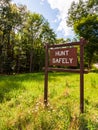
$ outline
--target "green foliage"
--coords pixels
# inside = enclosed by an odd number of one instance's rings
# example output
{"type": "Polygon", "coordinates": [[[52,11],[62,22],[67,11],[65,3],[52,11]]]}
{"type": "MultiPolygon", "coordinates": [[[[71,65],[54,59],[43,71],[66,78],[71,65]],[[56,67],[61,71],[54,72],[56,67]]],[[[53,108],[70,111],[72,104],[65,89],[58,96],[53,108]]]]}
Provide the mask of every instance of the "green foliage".
{"type": "Polygon", "coordinates": [[[21,5],[19,6],[10,2],[9,0],[1,0],[0,3],[0,73],[4,73],[8,74],[25,72],[29,72],[40,71],[44,65],[44,45],[45,43],[54,44],[55,40],[56,40],[56,36],[54,32],[50,27],[49,24],[42,15],[36,13],[32,13],[27,10],[26,6],[21,5]]]}
{"type": "Polygon", "coordinates": [[[43,93],[44,87],[43,85],[44,77],[43,73],[34,73],[32,74],[24,74],[9,76],[0,76],[0,129],[3,130],[35,130],[88,130],[97,130],[98,126],[98,100],[97,96],[98,90],[98,73],[90,73],[86,75],[85,76],[85,112],[84,114],[80,114],[79,105],[79,75],[77,74],[65,73],[49,73],[49,96],[48,94],[49,102],[47,107],[46,109],[43,103],[43,93]]]}
{"type": "Polygon", "coordinates": [[[67,22],[68,26],[71,26],[72,27],[76,21],[82,20],[80,19],[84,17],[85,17],[85,18],[90,15],[90,16],[95,15],[97,15],[98,13],[97,6],[98,8],[97,0],[88,0],[84,2],[83,0],[79,0],[79,2],[75,3],[77,2],[73,1],[69,10],[68,11],[68,17],[67,22]]]}
{"type": "Polygon", "coordinates": [[[81,20],[77,20],[74,24],[74,29],[76,33],[82,37],[83,37],[93,43],[98,44],[98,29],[97,31],[98,25],[98,16],[96,15],[89,15],[86,17],[82,17],[81,20]]]}
{"type": "MultiPolygon", "coordinates": [[[[94,62],[94,57],[97,53],[98,49],[98,4],[97,0],[88,0],[84,2],[83,0],[79,0],[79,2],[77,3],[73,2],[69,10],[68,14],[68,18],[67,22],[68,26],[74,27],[73,28],[75,33],[80,37],[81,37],[85,38],[88,42],[88,43],[85,48],[85,62],[86,60],[85,64],[89,67],[87,68],[91,68],[92,63],[94,62]]],[[[97,60],[95,61],[96,63],[97,61],[97,60]]],[[[98,55],[97,56],[98,58],[98,55]]]]}

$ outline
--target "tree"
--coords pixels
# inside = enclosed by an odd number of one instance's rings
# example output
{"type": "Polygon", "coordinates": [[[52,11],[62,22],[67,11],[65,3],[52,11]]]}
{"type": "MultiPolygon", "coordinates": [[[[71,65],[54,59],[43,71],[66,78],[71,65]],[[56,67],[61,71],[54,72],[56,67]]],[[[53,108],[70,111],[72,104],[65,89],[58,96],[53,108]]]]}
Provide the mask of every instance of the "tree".
{"type": "Polygon", "coordinates": [[[28,12],[26,21],[24,25],[23,30],[21,30],[22,41],[26,54],[28,58],[27,61],[28,59],[29,65],[29,72],[33,72],[34,71],[34,67],[37,61],[35,63],[35,54],[34,56],[35,52],[36,49],[38,42],[39,44],[38,39],[40,39],[40,36],[42,31],[42,27],[44,20],[43,16],[39,14],[35,13],[28,12]],[[25,42],[25,46],[24,44],[25,42]]]}
{"type": "Polygon", "coordinates": [[[90,68],[93,61],[94,55],[98,50],[98,1],[96,0],[89,0],[85,2],[84,2],[81,0],[79,0],[79,3],[77,3],[73,2],[69,10],[68,14],[68,18],[67,22],[68,26],[74,27],[73,28],[76,34],[80,36],[80,37],[84,37],[88,42],[88,43],[85,48],[86,60],[88,64],[89,69],[90,68]]]}
{"type": "Polygon", "coordinates": [[[42,27],[41,39],[43,43],[54,44],[56,41],[56,35],[53,30],[53,29],[50,28],[49,24],[45,19],[45,21],[42,27]]]}
{"type": "Polygon", "coordinates": [[[0,71],[2,74],[3,70],[3,68],[4,58],[5,60],[4,55],[5,55],[4,51],[3,47],[4,49],[4,40],[5,42],[4,38],[5,40],[4,35],[3,27],[4,28],[3,24],[4,26],[3,21],[3,20],[4,15],[5,17],[6,11],[9,7],[9,4],[10,0],[1,0],[0,3],[0,71]]]}
{"type": "Polygon", "coordinates": [[[54,32],[50,27],[49,24],[42,15],[36,13],[32,13],[27,10],[26,6],[20,5],[21,6],[17,6],[16,4],[11,3],[11,1],[9,0],[1,0],[0,3],[0,73],[4,73],[9,74],[12,72],[18,73],[23,72],[29,72],[38,71],[43,67],[44,63],[44,43],[48,43],[52,44],[55,42],[56,36],[54,32]]]}
{"type": "Polygon", "coordinates": [[[42,15],[35,13],[28,12],[26,18],[27,18],[25,23],[23,27],[20,32],[21,37],[22,47],[26,55],[26,59],[27,63],[28,63],[27,68],[29,68],[29,72],[32,72],[36,70],[41,70],[39,69],[43,66],[44,62],[44,47],[43,49],[44,43],[45,43],[49,42],[48,43],[52,44],[54,43],[56,38],[55,38],[56,36],[52,29],[50,28],[49,24],[42,15]]]}
{"type": "Polygon", "coordinates": [[[1,35],[0,35],[2,40],[1,42],[2,50],[1,50],[2,55],[1,59],[2,57],[2,65],[4,66],[2,71],[4,71],[9,74],[11,72],[12,68],[14,52],[14,44],[13,40],[16,32],[17,32],[17,29],[19,29],[21,24],[22,24],[23,20],[22,15],[23,10],[22,12],[23,7],[18,8],[16,5],[11,3],[10,0],[1,0],[0,3],[0,25],[1,35]]]}

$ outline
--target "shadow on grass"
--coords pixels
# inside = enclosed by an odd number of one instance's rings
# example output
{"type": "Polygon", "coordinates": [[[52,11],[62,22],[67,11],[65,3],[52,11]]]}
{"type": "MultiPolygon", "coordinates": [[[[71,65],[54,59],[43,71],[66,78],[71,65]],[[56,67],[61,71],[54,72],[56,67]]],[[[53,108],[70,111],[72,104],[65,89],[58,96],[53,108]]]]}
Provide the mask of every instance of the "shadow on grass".
{"type": "Polygon", "coordinates": [[[43,74],[41,73],[34,73],[32,74],[24,74],[10,75],[0,76],[0,100],[1,104],[4,100],[10,100],[12,96],[11,94],[13,93],[14,96],[18,94],[16,93],[20,93],[26,90],[25,85],[24,87],[22,83],[25,82],[33,82],[35,81],[39,83],[43,81],[44,77],[43,79],[43,74]]]}
{"type": "Polygon", "coordinates": [[[91,72],[98,73],[98,69],[93,69],[95,70],[91,70],[91,72]]]}
{"type": "Polygon", "coordinates": [[[25,73],[27,74],[22,74],[10,75],[0,76],[0,81],[6,80],[4,81],[8,80],[6,81],[13,81],[11,82],[15,81],[19,82],[24,81],[36,81],[34,80],[42,81],[43,79],[44,74],[42,73],[27,73],[29,74],[25,73]]]}
{"type": "Polygon", "coordinates": [[[25,88],[20,84],[16,82],[13,82],[13,83],[9,81],[5,81],[1,83],[0,86],[0,103],[1,103],[5,100],[10,100],[13,95],[12,96],[10,92],[13,91],[14,94],[15,92],[15,90],[17,94],[17,91],[16,90],[24,90],[25,88]]]}
{"type": "Polygon", "coordinates": [[[57,72],[53,71],[55,72],[49,72],[50,75],[63,76],[74,75],[75,73],[63,72],[57,72]]]}
{"type": "Polygon", "coordinates": [[[81,117],[80,115],[80,123],[79,121],[80,125],[79,130],[97,130],[98,126],[98,122],[92,121],[92,120],[87,118],[86,115],[82,115],[81,117]]]}
{"type": "MultiPolygon", "coordinates": [[[[5,97],[5,95],[9,95],[10,92],[13,91],[19,90],[24,91],[26,88],[21,84],[24,82],[36,82],[34,81],[38,82],[38,83],[43,85],[44,88],[44,72],[42,73],[32,73],[26,74],[28,73],[24,74],[10,75],[0,76],[0,102],[4,102],[3,101],[5,97]]],[[[62,78],[65,76],[72,75],[71,73],[67,73],[63,72],[65,73],[59,72],[60,73],[56,72],[49,72],[49,80],[50,82],[57,79],[62,76],[62,78]]],[[[6,99],[9,100],[10,100],[10,98],[6,99]]]]}
{"type": "MultiPolygon", "coordinates": [[[[28,81],[33,81],[31,82],[36,81],[38,81],[39,82],[44,80],[44,74],[45,76],[44,72],[42,73],[30,73],[26,74],[28,73],[24,74],[10,75],[0,76],[0,81],[5,81],[3,80],[8,81],[14,82],[13,81],[17,82],[28,81]]],[[[59,72],[49,72],[49,79],[50,81],[54,79],[52,78],[55,78],[59,76],[61,77],[70,75],[70,76],[74,74],[73,73],[59,72]]]]}
{"type": "Polygon", "coordinates": [[[54,80],[56,81],[56,78],[58,80],[62,78],[63,79],[64,78],[65,80],[66,76],[69,76],[71,79],[71,76],[76,75],[78,75],[76,73],[72,73],[64,72],[49,72],[49,76],[48,77],[50,82],[54,80]]]}

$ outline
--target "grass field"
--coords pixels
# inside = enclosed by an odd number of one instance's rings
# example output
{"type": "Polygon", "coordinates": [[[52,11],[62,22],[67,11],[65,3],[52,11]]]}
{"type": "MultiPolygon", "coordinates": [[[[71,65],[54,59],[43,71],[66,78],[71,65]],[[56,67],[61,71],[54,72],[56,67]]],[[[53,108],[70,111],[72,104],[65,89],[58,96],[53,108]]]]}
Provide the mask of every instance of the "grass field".
{"type": "Polygon", "coordinates": [[[98,73],[93,73],[93,72],[85,75],[84,77],[85,83],[84,87],[85,89],[85,110],[84,114],[80,114],[79,106],[79,94],[80,96],[79,89],[79,74],[65,73],[59,73],[55,72],[53,73],[49,73],[49,84],[48,99],[49,103],[47,108],[45,108],[43,103],[44,83],[44,73],[22,74],[10,76],[0,76],[0,130],[98,130],[98,73]]]}

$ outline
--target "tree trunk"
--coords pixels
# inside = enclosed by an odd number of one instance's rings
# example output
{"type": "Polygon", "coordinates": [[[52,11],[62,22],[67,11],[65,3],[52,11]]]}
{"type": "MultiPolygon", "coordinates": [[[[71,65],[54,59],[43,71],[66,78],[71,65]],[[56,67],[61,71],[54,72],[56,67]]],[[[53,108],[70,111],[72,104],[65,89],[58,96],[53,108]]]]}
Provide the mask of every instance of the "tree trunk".
{"type": "Polygon", "coordinates": [[[10,38],[10,31],[9,31],[8,35],[7,39],[8,37],[7,41],[8,39],[7,46],[7,64],[6,68],[7,74],[10,74],[11,72],[11,51],[10,38]]]}
{"type": "Polygon", "coordinates": [[[17,55],[16,58],[16,68],[15,66],[16,73],[19,73],[20,71],[20,64],[19,55],[17,55]]]}
{"type": "Polygon", "coordinates": [[[31,50],[30,55],[30,73],[31,73],[33,69],[31,68],[33,68],[32,63],[33,65],[33,50],[31,50]]]}

